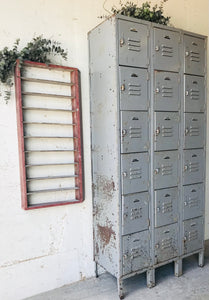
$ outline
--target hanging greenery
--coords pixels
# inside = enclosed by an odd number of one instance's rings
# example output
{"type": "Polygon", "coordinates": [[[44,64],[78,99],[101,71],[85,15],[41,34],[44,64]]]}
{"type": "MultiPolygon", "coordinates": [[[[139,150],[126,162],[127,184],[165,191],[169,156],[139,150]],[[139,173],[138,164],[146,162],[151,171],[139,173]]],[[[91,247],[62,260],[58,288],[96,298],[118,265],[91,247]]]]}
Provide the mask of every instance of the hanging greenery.
{"type": "Polygon", "coordinates": [[[22,50],[18,50],[20,39],[17,39],[12,48],[13,49],[8,49],[8,47],[4,47],[0,52],[0,81],[8,87],[8,89],[5,93],[4,99],[7,103],[11,94],[11,87],[13,84],[12,79],[14,72],[14,68],[18,59],[20,62],[20,68],[24,60],[27,60],[49,64],[51,61],[49,57],[51,55],[61,55],[62,58],[66,60],[67,58],[67,52],[63,49],[61,47],[59,42],[48,39],[43,38],[41,35],[32,39],[32,41],[27,44],[22,50]]]}
{"type": "MultiPolygon", "coordinates": [[[[163,15],[163,4],[169,0],[162,0],[159,6],[159,8],[157,4],[152,7],[151,6],[150,2],[145,2],[140,6],[138,6],[132,2],[128,1],[124,4],[120,0],[120,9],[115,6],[111,7],[111,12],[109,12],[104,8],[110,15],[115,14],[113,15],[120,14],[126,16],[144,20],[164,25],[168,25],[170,18],[163,15]]],[[[108,18],[108,16],[101,16],[101,18],[108,18]]]]}

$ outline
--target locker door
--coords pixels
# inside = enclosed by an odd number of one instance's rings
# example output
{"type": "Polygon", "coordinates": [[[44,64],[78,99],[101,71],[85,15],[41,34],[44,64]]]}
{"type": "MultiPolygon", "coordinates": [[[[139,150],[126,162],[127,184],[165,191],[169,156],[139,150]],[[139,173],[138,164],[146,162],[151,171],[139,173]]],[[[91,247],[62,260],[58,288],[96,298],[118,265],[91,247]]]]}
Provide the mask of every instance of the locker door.
{"type": "Polygon", "coordinates": [[[150,248],[149,241],[149,231],[145,231],[139,232],[124,236],[123,236],[122,240],[123,248],[123,275],[145,268],[145,267],[149,266],[150,262],[150,258],[149,249],[150,248]]]}
{"type": "Polygon", "coordinates": [[[154,188],[157,189],[169,187],[173,187],[178,185],[178,180],[179,182],[178,175],[178,151],[164,151],[162,152],[158,152],[154,153],[154,171],[153,169],[154,177],[154,188]]]}
{"type": "Polygon", "coordinates": [[[200,218],[196,218],[184,221],[183,224],[184,231],[183,244],[184,254],[186,254],[202,248],[204,243],[203,228],[204,223],[202,217],[198,217],[200,218]]]}
{"type": "Polygon", "coordinates": [[[146,112],[138,112],[126,111],[122,111],[121,114],[121,152],[124,153],[134,152],[147,151],[149,147],[149,124],[148,113],[146,112]]]}
{"type": "Polygon", "coordinates": [[[178,224],[173,224],[169,225],[158,228],[155,229],[155,262],[156,264],[170,259],[175,257],[178,256],[178,224]]]}
{"type": "Polygon", "coordinates": [[[139,193],[123,196],[122,197],[122,234],[124,235],[148,229],[149,223],[149,196],[148,192],[144,192],[146,193],[139,193]]]}
{"type": "Polygon", "coordinates": [[[184,42],[183,40],[184,46],[184,73],[196,75],[200,75],[204,76],[205,64],[205,51],[204,47],[205,43],[204,39],[199,38],[194,36],[184,35],[184,42]]]}
{"type": "Polygon", "coordinates": [[[178,111],[180,108],[179,84],[179,75],[174,73],[168,72],[163,72],[155,71],[154,76],[154,110],[157,111],[178,111]]]}
{"type": "Polygon", "coordinates": [[[153,51],[154,57],[154,68],[158,70],[162,70],[173,71],[178,72],[180,68],[179,52],[180,34],[177,32],[172,31],[163,29],[155,28],[154,29],[154,47],[153,51]]]}
{"type": "Polygon", "coordinates": [[[124,67],[120,67],[119,69],[120,91],[120,109],[123,110],[147,110],[148,108],[149,103],[148,98],[148,75],[147,70],[143,69],[135,68],[124,67]]]}
{"type": "Polygon", "coordinates": [[[155,227],[158,227],[171,224],[172,223],[174,223],[178,221],[178,203],[179,195],[178,188],[170,188],[168,189],[164,189],[156,191],[155,192],[155,227]]]}
{"type": "Polygon", "coordinates": [[[184,111],[187,112],[204,112],[205,110],[205,91],[204,78],[202,77],[188,75],[184,75],[184,111]]]}
{"type": "Polygon", "coordinates": [[[202,148],[204,145],[204,129],[205,119],[204,114],[200,113],[185,113],[184,116],[184,147],[185,149],[194,148],[202,148]]]}
{"type": "Polygon", "coordinates": [[[121,160],[122,182],[122,194],[134,193],[148,190],[149,183],[148,168],[148,164],[149,158],[148,153],[135,153],[133,154],[122,154],[121,156],[121,160]]]}
{"type": "Polygon", "coordinates": [[[194,184],[192,185],[184,186],[183,189],[183,218],[184,220],[197,217],[203,215],[203,211],[204,193],[204,189],[203,184],[194,184]]]}
{"type": "Polygon", "coordinates": [[[205,162],[204,160],[205,158],[203,149],[196,149],[192,150],[184,150],[183,153],[183,164],[184,168],[183,173],[183,185],[184,185],[203,182],[204,178],[204,166],[205,162]]]}
{"type": "Polygon", "coordinates": [[[126,65],[136,67],[148,67],[148,27],[145,25],[127,21],[123,20],[119,20],[118,25],[119,23],[119,37],[118,41],[119,47],[118,45],[119,53],[119,65],[126,65]]]}
{"type": "Polygon", "coordinates": [[[155,151],[164,150],[171,150],[178,149],[179,143],[179,113],[169,112],[155,112],[154,115],[154,149],[155,151]]]}

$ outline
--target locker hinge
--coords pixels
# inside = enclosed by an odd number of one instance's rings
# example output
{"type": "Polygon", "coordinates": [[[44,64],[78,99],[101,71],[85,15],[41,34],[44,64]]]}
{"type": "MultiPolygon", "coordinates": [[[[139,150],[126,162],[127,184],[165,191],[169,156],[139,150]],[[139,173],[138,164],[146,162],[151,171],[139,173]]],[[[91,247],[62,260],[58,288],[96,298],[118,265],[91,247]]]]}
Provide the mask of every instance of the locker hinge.
{"type": "Polygon", "coordinates": [[[150,219],[148,219],[148,227],[150,227],[150,219]]]}
{"type": "MultiPolygon", "coordinates": [[[[150,80],[150,74],[151,73],[147,72],[147,81],[150,80]]],[[[150,62],[148,59],[148,66],[150,62]]]]}

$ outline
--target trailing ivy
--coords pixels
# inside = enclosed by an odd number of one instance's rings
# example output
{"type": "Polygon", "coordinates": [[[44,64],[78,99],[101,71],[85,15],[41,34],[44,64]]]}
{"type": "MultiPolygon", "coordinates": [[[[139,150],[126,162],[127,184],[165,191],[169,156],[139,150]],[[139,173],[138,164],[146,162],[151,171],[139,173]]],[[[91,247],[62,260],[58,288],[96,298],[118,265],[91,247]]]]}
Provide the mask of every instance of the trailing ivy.
{"type": "MultiPolygon", "coordinates": [[[[0,81],[6,85],[6,86],[11,87],[12,85],[12,77],[14,73],[14,68],[18,59],[21,67],[24,60],[27,60],[49,64],[51,61],[49,56],[51,55],[55,56],[56,55],[60,55],[63,59],[67,60],[67,52],[63,49],[61,47],[59,42],[48,39],[43,38],[41,35],[32,39],[32,41],[27,44],[22,50],[18,50],[19,43],[20,39],[17,39],[12,48],[13,49],[8,49],[8,47],[4,47],[0,52],[0,81]]],[[[7,103],[11,94],[10,90],[6,90],[4,99],[7,103]]]]}
{"type": "MultiPolygon", "coordinates": [[[[127,1],[124,5],[121,0],[120,3],[120,9],[115,6],[112,7],[111,10],[110,14],[115,14],[113,15],[120,14],[126,16],[144,20],[164,25],[168,25],[170,18],[171,17],[165,17],[163,13],[163,4],[169,0],[162,0],[159,6],[159,8],[157,4],[152,7],[151,6],[150,2],[144,2],[139,8],[136,3],[135,5],[133,2],[127,1]]],[[[101,16],[101,18],[106,17],[104,18],[108,18],[108,16],[101,16]]]]}

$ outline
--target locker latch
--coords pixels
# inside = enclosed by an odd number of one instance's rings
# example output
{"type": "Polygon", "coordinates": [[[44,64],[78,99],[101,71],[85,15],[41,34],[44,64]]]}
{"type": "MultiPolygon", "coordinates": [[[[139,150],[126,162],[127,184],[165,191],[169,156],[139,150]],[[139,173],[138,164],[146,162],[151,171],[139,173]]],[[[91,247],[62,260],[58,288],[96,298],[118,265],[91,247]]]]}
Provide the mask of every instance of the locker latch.
{"type": "Polygon", "coordinates": [[[121,91],[124,91],[125,89],[125,84],[122,84],[121,87],[121,91]]]}
{"type": "Polygon", "coordinates": [[[122,47],[124,44],[125,43],[123,38],[121,38],[120,41],[120,46],[122,47]]]}
{"type": "Polygon", "coordinates": [[[160,127],[158,127],[155,132],[156,136],[160,134],[160,127]]]}
{"type": "Polygon", "coordinates": [[[155,51],[159,51],[160,49],[160,48],[157,44],[155,47],[155,51]]]}
{"type": "Polygon", "coordinates": [[[154,170],[154,174],[159,174],[160,172],[160,168],[157,168],[154,170]]]}
{"type": "Polygon", "coordinates": [[[127,133],[127,130],[126,129],[122,129],[122,134],[123,138],[127,133]]]}

